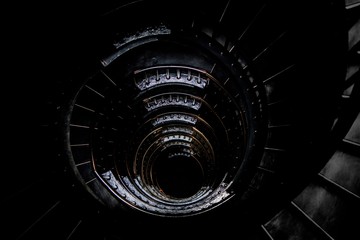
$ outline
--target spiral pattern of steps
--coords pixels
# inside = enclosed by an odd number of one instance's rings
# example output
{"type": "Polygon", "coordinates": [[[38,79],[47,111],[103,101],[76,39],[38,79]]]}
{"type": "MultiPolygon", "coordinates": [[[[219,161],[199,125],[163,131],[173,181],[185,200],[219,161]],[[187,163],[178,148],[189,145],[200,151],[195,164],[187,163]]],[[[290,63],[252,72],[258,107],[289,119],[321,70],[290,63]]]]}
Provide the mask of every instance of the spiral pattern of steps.
{"type": "MultiPolygon", "coordinates": [[[[359,2],[355,1],[308,1],[292,6],[284,1],[200,1],[198,6],[189,1],[144,1],[116,1],[107,3],[67,4],[49,7],[49,13],[38,14],[51,20],[58,19],[50,30],[37,22],[28,22],[39,36],[27,43],[33,43],[29,61],[33,82],[25,81],[26,90],[17,90],[21,105],[12,104],[10,114],[15,118],[9,124],[14,130],[9,138],[11,156],[4,162],[2,209],[6,221],[1,228],[8,239],[125,239],[133,235],[162,238],[168,230],[178,237],[193,235],[208,238],[217,233],[224,237],[238,236],[242,239],[256,240],[269,239],[356,239],[359,235],[355,219],[359,214],[360,132],[359,97],[359,2]],[[24,117],[17,109],[34,109],[30,117],[24,117]],[[147,9],[139,17],[139,9],[147,9]]],[[[29,79],[24,71],[21,78],[29,79]]]]}

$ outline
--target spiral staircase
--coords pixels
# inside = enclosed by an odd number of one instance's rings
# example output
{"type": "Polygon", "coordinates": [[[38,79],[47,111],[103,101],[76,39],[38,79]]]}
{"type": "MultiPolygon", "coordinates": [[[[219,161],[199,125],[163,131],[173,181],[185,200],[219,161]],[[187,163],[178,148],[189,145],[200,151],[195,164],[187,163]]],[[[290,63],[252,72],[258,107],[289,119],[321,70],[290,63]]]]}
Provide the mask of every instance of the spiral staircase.
{"type": "Polygon", "coordinates": [[[50,5],[45,5],[46,12],[39,11],[37,7],[26,17],[37,13],[41,20],[31,20],[24,26],[29,29],[27,58],[19,64],[30,71],[20,72],[21,80],[12,87],[20,103],[9,104],[9,135],[3,167],[2,232],[6,239],[95,239],[114,240],[132,238],[234,238],[248,240],[278,240],[359,239],[360,189],[360,44],[360,1],[305,1],[293,5],[284,1],[196,1],[144,1],[119,1],[50,5]]]}

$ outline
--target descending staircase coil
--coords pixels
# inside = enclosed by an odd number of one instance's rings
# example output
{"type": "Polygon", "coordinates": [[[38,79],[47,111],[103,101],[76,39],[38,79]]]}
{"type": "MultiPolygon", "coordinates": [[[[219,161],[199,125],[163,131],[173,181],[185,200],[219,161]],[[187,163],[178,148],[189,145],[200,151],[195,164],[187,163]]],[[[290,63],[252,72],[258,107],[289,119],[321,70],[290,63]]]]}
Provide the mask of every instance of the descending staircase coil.
{"type": "MultiPolygon", "coordinates": [[[[238,228],[242,239],[349,239],[357,234],[356,225],[345,218],[357,214],[359,199],[359,119],[357,103],[359,99],[358,68],[359,39],[353,38],[358,22],[355,18],[345,19],[345,11],[358,12],[357,2],[346,6],[340,1],[303,2],[292,5],[284,1],[199,1],[198,6],[189,1],[140,0],[73,6],[65,33],[73,37],[59,40],[64,47],[55,58],[54,71],[60,73],[48,87],[47,105],[41,116],[48,119],[40,143],[46,146],[42,154],[44,164],[35,171],[48,174],[37,184],[22,193],[35,208],[21,224],[15,224],[15,218],[9,217],[9,225],[17,226],[12,234],[18,239],[46,236],[58,239],[120,239],[142,228],[141,236],[159,236],[158,228],[173,230],[185,228],[208,238],[214,233],[209,229],[224,229],[223,236],[238,228]],[[59,228],[60,219],[67,219],[67,224],[59,228]],[[36,193],[31,202],[27,191],[36,193]],[[139,8],[145,10],[139,19],[139,8]],[[51,172],[45,167],[51,161],[51,172]],[[330,212],[329,205],[336,206],[330,212]]],[[[21,210],[20,198],[12,203],[21,210]]]]}

